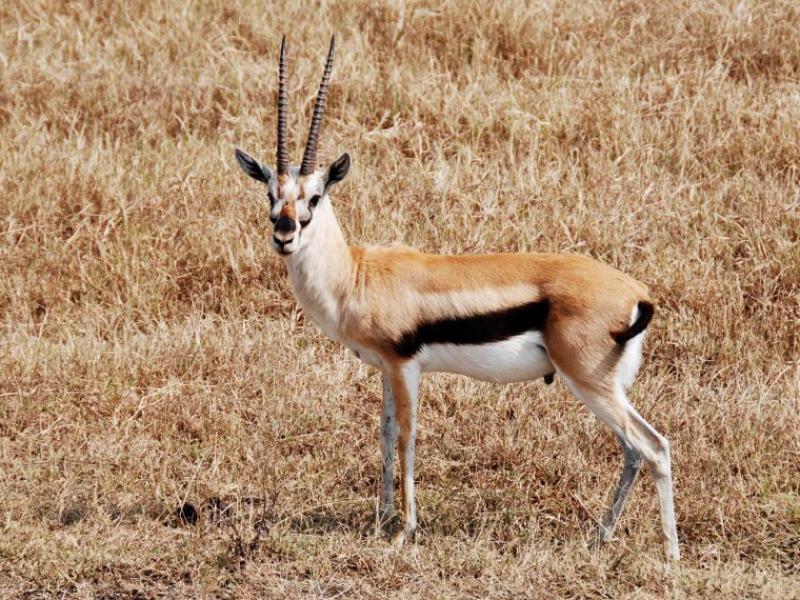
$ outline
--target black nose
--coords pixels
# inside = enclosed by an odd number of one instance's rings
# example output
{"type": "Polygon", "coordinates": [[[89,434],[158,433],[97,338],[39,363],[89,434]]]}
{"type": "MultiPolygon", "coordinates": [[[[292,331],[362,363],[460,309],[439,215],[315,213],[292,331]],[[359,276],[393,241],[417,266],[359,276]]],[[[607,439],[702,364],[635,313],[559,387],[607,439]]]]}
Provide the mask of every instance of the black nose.
{"type": "Polygon", "coordinates": [[[286,216],[281,216],[278,220],[275,225],[275,231],[282,233],[291,233],[296,231],[297,227],[296,222],[292,219],[286,216]]]}

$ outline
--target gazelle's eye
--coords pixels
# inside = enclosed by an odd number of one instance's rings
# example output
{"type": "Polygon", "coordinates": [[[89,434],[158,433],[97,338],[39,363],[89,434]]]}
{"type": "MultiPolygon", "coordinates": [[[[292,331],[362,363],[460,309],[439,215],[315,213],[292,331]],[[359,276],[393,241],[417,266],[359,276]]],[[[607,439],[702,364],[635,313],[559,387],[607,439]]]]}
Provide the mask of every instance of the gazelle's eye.
{"type": "Polygon", "coordinates": [[[320,195],[315,195],[310,198],[309,202],[310,206],[315,207],[318,203],[320,201],[321,197],[320,195]]]}

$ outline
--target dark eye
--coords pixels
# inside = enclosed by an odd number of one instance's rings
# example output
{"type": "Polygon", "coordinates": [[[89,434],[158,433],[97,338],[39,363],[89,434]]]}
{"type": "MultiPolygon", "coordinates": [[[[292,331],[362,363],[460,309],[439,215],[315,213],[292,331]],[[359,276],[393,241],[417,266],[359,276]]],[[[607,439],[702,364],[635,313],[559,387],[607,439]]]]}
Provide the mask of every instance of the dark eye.
{"type": "Polygon", "coordinates": [[[310,198],[309,202],[310,206],[315,207],[318,203],[320,201],[321,197],[320,195],[315,195],[310,198]]]}

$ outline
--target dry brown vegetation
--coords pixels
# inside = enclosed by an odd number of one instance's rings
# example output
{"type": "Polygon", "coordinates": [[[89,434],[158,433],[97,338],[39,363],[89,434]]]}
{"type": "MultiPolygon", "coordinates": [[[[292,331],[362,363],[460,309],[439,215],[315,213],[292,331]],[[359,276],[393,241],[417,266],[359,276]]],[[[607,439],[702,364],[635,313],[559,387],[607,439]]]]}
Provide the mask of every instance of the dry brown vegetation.
{"type": "Polygon", "coordinates": [[[794,0],[496,2],[317,2],[54,2],[10,0],[0,7],[0,593],[4,597],[439,597],[799,597],[800,550],[800,8],[794,0]],[[632,401],[672,442],[682,562],[665,573],[654,491],[648,478],[638,484],[617,541],[596,556],[586,548],[622,461],[613,438],[560,385],[491,386],[449,376],[429,376],[423,383],[418,467],[419,541],[397,554],[373,531],[378,471],[379,377],[326,339],[297,311],[280,261],[270,250],[262,190],[238,172],[231,153],[235,144],[273,162],[277,48],[281,31],[290,37],[291,132],[298,149],[304,137],[329,32],[339,33],[339,53],[320,155],[328,161],[347,149],[356,166],[333,196],[343,226],[353,242],[404,243],[435,252],[554,250],[594,255],[651,284],[660,303],[632,401]],[[175,515],[184,501],[198,509],[193,526],[175,515]]]}

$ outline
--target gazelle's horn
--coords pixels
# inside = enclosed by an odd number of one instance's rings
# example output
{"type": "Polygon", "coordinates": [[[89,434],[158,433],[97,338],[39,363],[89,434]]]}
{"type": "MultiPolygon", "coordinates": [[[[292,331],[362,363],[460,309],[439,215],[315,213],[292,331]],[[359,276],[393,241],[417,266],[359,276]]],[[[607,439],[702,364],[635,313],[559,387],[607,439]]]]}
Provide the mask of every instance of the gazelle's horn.
{"type": "Polygon", "coordinates": [[[281,41],[279,65],[279,83],[278,106],[277,137],[277,169],[278,175],[287,175],[289,172],[289,161],[286,146],[287,142],[286,137],[287,117],[286,119],[287,105],[286,78],[286,39],[284,35],[281,41]]]}
{"type": "Polygon", "coordinates": [[[329,50],[318,94],[316,100],[307,142],[300,169],[300,175],[309,175],[314,171],[316,164],[317,144],[318,144],[321,122],[324,115],[329,83],[332,70],[335,47],[335,36],[332,36],[329,50]]]}

